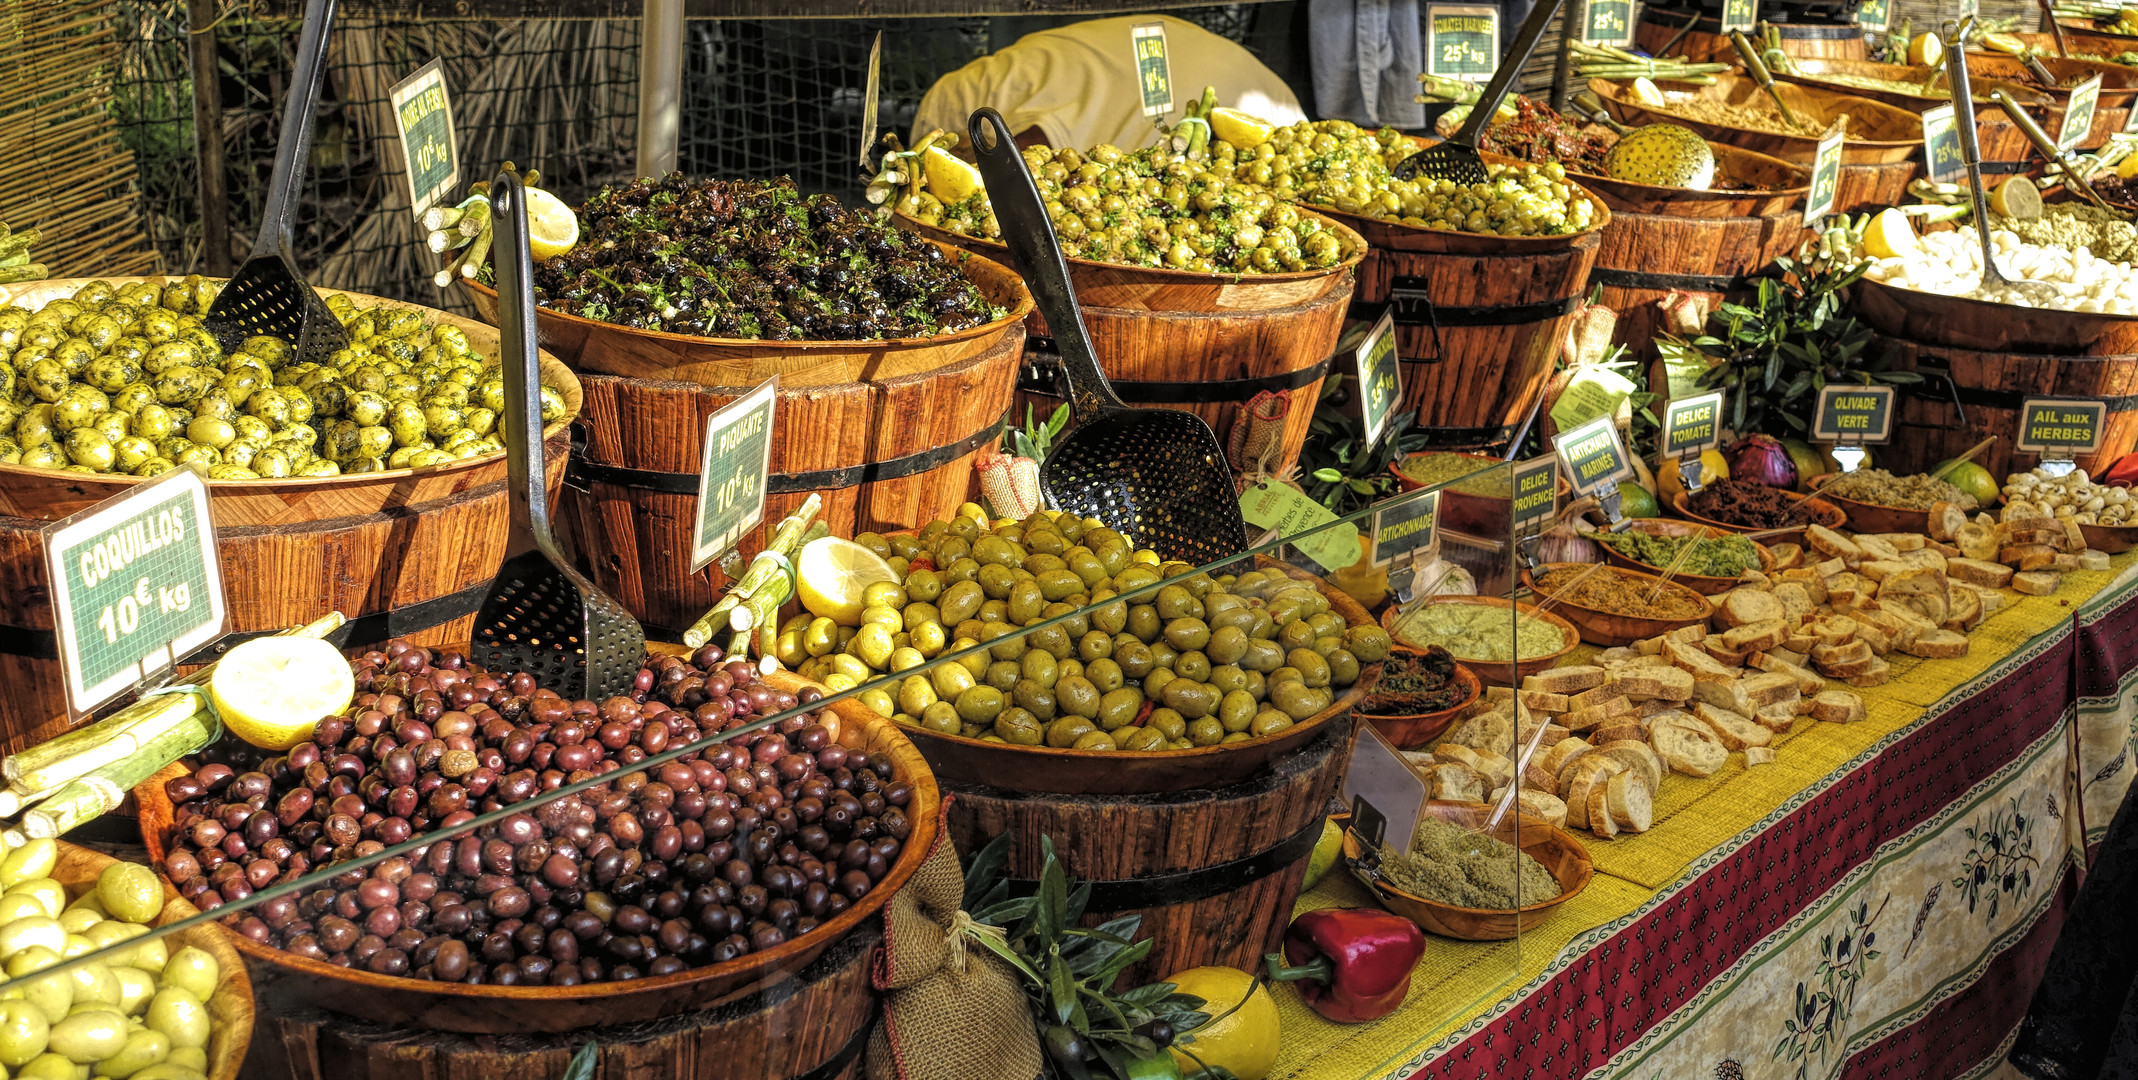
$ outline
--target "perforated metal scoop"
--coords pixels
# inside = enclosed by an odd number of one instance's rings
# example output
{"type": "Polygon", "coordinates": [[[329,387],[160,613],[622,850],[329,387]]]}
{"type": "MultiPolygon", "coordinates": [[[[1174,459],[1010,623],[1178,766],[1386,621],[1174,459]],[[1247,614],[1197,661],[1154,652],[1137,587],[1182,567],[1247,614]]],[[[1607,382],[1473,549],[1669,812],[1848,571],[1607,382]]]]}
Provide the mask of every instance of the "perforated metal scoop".
{"type": "Polygon", "coordinates": [[[1242,552],[1247,542],[1231,470],[1216,436],[1200,417],[1181,410],[1128,408],[1114,393],[1092,350],[1057,239],[1030,174],[1005,122],[993,109],[983,108],[972,115],[969,125],[975,154],[1005,241],[1056,340],[1064,362],[1076,424],[1049,452],[1041,474],[1042,490],[1055,506],[1080,516],[1095,517],[1167,558],[1200,565],[1242,552]]]}
{"type": "Polygon", "coordinates": [[[1466,185],[1488,183],[1490,178],[1476,145],[1504,100],[1513,83],[1532,56],[1546,28],[1562,7],[1564,0],[1535,4],[1524,22],[1509,53],[1503,58],[1469,114],[1453,136],[1397,163],[1391,171],[1397,179],[1407,180],[1421,177],[1466,185]]]}
{"type": "Polygon", "coordinates": [[[1984,280],[2004,286],[2020,294],[2036,307],[2048,307],[2057,296],[2056,288],[2047,282],[2008,278],[1997,264],[1991,235],[1991,221],[1980,167],[1981,154],[1969,73],[1966,67],[1963,36],[1955,34],[1948,48],[1948,68],[1964,165],[1968,174],[1975,228],[1982,251],[1984,280]]]}
{"type": "Polygon", "coordinates": [[[325,363],[331,354],[349,344],[343,327],[297,268],[293,253],[293,228],[301,198],[327,39],[332,29],[335,0],[308,0],[297,52],[297,68],[288,93],[262,226],[249,256],[225,286],[202,321],[227,354],[236,351],[248,337],[265,334],[294,343],[298,362],[325,363]]]}
{"type": "Polygon", "coordinates": [[[645,657],[645,633],[635,618],[573,568],[558,546],[550,524],[540,414],[540,389],[531,263],[523,188],[516,173],[502,172],[490,188],[500,309],[501,358],[507,403],[500,416],[505,436],[511,503],[508,555],[477,614],[470,656],[491,671],[528,672],[567,699],[597,700],[628,691],[645,657]]]}

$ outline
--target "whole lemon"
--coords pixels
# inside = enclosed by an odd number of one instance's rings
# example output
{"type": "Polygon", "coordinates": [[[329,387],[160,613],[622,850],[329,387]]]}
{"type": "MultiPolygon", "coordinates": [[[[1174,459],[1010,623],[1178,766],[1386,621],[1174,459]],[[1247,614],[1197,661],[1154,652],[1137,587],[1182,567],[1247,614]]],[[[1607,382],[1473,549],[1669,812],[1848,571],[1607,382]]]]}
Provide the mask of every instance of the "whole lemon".
{"type": "Polygon", "coordinates": [[[1183,1071],[1191,1073],[1204,1066],[1223,1067],[1240,1080],[1263,1080],[1274,1066],[1279,1048],[1278,1011],[1272,996],[1248,972],[1225,967],[1200,967],[1176,973],[1165,980],[1175,984],[1176,992],[1204,999],[1203,1013],[1220,1019],[1176,1036],[1174,1054],[1183,1071]],[[1245,995],[1246,1003],[1233,1010],[1245,995]]]}

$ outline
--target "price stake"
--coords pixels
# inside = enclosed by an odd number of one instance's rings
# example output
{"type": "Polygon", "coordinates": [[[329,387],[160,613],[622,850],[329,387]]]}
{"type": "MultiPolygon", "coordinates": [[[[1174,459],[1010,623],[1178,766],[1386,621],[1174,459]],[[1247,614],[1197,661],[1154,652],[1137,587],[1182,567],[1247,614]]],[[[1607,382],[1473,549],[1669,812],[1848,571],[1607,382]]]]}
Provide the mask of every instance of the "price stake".
{"type": "Polygon", "coordinates": [[[2016,449],[2058,459],[2067,459],[2099,448],[2107,404],[2098,400],[2041,397],[2026,399],[2023,405],[2021,430],[2015,442],[2016,449]]]}
{"type": "Polygon", "coordinates": [[[1726,36],[1734,31],[1753,31],[1758,20],[1758,7],[1757,0],[1724,0],[1720,20],[1720,33],[1726,36]]]}
{"type": "Polygon", "coordinates": [[[1813,438],[1853,444],[1882,443],[1889,439],[1895,391],[1891,387],[1828,385],[1822,389],[1817,400],[1813,438]]]}
{"type": "Polygon", "coordinates": [[[1603,416],[1572,430],[1563,432],[1555,438],[1555,447],[1575,489],[1580,492],[1594,492],[1629,478],[1634,474],[1611,417],[1603,416]]]}
{"type": "Polygon", "coordinates": [[[1838,127],[1820,141],[1816,150],[1814,167],[1803,220],[1807,223],[1815,222],[1831,213],[1836,202],[1839,174],[1843,161],[1845,131],[1838,127]]]}
{"type": "MultiPolygon", "coordinates": [[[[1335,513],[1287,485],[1261,481],[1244,491],[1239,501],[1243,519],[1256,528],[1273,531],[1286,539],[1338,520],[1335,513]]],[[[1360,554],[1357,528],[1345,523],[1292,542],[1297,549],[1329,573],[1357,564],[1360,554]]]]}
{"type": "Polygon", "coordinates": [[[1165,26],[1161,21],[1132,26],[1132,41],[1144,115],[1155,120],[1169,113],[1174,103],[1165,26]]]}
{"type": "Polygon", "coordinates": [[[1427,69],[1433,76],[1473,82],[1488,82],[1498,64],[1500,52],[1498,9],[1495,5],[1428,4],[1427,69]]]}
{"type": "Polygon", "coordinates": [[[459,174],[451,106],[440,59],[433,59],[390,90],[389,96],[404,157],[413,211],[419,217],[458,186],[459,174]]]}
{"type": "Polygon", "coordinates": [[[53,595],[52,609],[70,713],[82,716],[222,635],[227,617],[207,487],[198,472],[176,469],[45,529],[46,568],[53,595]]]}
{"type": "Polygon", "coordinates": [[[1396,342],[1393,309],[1385,312],[1356,352],[1357,374],[1361,391],[1360,405],[1367,446],[1373,448],[1384,433],[1390,416],[1395,412],[1402,399],[1400,365],[1396,342]]]}
{"type": "Polygon", "coordinates": [[[1950,103],[1926,110],[1920,117],[1928,171],[1933,182],[1945,183],[1955,181],[1966,172],[1954,108],[1950,103]]]}
{"type": "Polygon", "coordinates": [[[1557,511],[1558,459],[1552,455],[1546,455],[1514,466],[1512,479],[1513,497],[1511,512],[1511,530],[1518,535],[1552,521],[1557,511]]]}
{"type": "Polygon", "coordinates": [[[880,64],[882,33],[879,29],[872,45],[867,72],[862,121],[862,138],[859,164],[866,169],[872,166],[871,153],[878,139],[878,123],[880,103],[880,64]]]}
{"type": "Polygon", "coordinates": [[[694,530],[692,573],[704,567],[763,519],[778,379],[776,375],[706,418],[698,495],[699,508],[694,530]]]}
{"type": "Polygon", "coordinates": [[[2068,154],[2079,146],[2090,132],[2102,84],[2102,75],[2096,74],[2072,88],[2057,137],[2056,145],[2059,152],[2068,154]]]}
{"type": "Polygon", "coordinates": [[[1375,544],[1373,565],[1377,568],[1386,567],[1402,557],[1431,550],[1435,546],[1437,531],[1437,509],[1440,493],[1436,490],[1391,500],[1374,512],[1371,529],[1375,544]]]}
{"type": "Polygon", "coordinates": [[[1390,851],[1408,852],[1427,794],[1424,781],[1392,745],[1372,725],[1361,725],[1343,781],[1340,799],[1355,809],[1351,825],[1365,843],[1390,851]],[[1375,833],[1385,830],[1376,843],[1375,833]]]}
{"type": "Polygon", "coordinates": [[[1719,418],[1723,397],[1720,391],[1671,402],[1664,413],[1662,456],[1666,458],[1682,458],[1694,456],[1720,443],[1719,418]]]}
{"type": "Polygon", "coordinates": [[[1886,31],[1890,18],[1890,0],[1865,0],[1856,11],[1856,22],[1861,29],[1870,31],[1881,32],[1886,31]]]}
{"type": "Polygon", "coordinates": [[[1583,17],[1583,39],[1590,44],[1602,46],[1625,47],[1634,42],[1632,22],[1633,0],[1586,0],[1583,17]]]}

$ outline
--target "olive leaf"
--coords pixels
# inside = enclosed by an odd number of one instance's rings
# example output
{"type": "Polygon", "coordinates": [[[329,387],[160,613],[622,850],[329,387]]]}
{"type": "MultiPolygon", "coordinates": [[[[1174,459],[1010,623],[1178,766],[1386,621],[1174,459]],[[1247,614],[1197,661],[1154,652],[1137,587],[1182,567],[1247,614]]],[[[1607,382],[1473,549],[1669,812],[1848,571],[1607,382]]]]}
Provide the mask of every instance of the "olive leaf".
{"type": "Polygon", "coordinates": [[[574,1054],[560,1080],[593,1080],[599,1061],[599,1043],[590,1039],[581,1049],[574,1054]]]}

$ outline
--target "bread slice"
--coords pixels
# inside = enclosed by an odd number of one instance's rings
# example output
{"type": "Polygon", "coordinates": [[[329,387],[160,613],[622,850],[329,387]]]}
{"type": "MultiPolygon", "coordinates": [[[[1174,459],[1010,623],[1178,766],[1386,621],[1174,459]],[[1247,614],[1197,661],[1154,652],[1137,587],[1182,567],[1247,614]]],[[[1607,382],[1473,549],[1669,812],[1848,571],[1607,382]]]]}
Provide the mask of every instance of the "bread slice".
{"type": "Polygon", "coordinates": [[[1852,687],[1863,688],[1873,688],[1881,686],[1890,681],[1891,675],[1890,665],[1882,658],[1875,658],[1865,670],[1858,674],[1845,679],[1852,687]]]}
{"type": "Polygon", "coordinates": [[[1780,650],[1767,650],[1771,652],[1780,651],[1806,655],[1820,643],[1808,627],[1804,627],[1794,631],[1784,639],[1780,650]]]}
{"type": "Polygon", "coordinates": [[[1481,775],[1493,787],[1500,787],[1513,782],[1515,774],[1514,763],[1511,759],[1494,752],[1442,744],[1439,755],[1449,761],[1465,765],[1481,775]]]}
{"type": "Polygon", "coordinates": [[[1894,646],[1893,633],[1885,626],[1866,623],[1858,625],[1857,640],[1867,645],[1876,656],[1883,656],[1891,652],[1894,646]]]}
{"type": "Polygon", "coordinates": [[[1966,585],[1954,581],[1954,589],[1966,589],[1973,592],[1981,608],[1981,616],[1986,617],[2002,609],[2008,602],[2008,595],[1998,589],[1966,585]]]}
{"type": "Polygon", "coordinates": [[[1570,711],[1567,695],[1541,691],[1517,690],[1514,697],[1531,711],[1554,714],[1570,711]]]}
{"type": "Polygon", "coordinates": [[[1997,557],[1998,561],[2021,571],[2052,568],[2059,552],[2048,544],[2007,545],[2000,549],[1997,557]]]}
{"type": "Polygon", "coordinates": [[[1942,623],[1949,617],[1951,604],[1946,574],[1942,571],[1920,567],[1911,567],[1888,577],[1880,585],[1876,598],[1886,607],[1903,606],[1910,608],[1934,625],[1942,623]]]}
{"type": "Polygon", "coordinates": [[[1938,628],[1920,635],[1903,651],[1915,656],[1933,659],[1950,659],[1965,656],[1969,649],[1969,640],[1965,634],[1938,628]]]}
{"type": "Polygon", "coordinates": [[[1925,549],[1931,551],[1948,560],[1963,557],[1960,548],[1948,542],[1933,540],[1925,549]]]}
{"type": "Polygon", "coordinates": [[[1804,554],[1801,546],[1793,543],[1780,543],[1767,546],[1772,561],[1770,570],[1774,572],[1780,572],[1795,568],[1801,563],[1804,554]]]}
{"type": "Polygon", "coordinates": [[[1601,686],[1606,681],[1607,673],[1603,668],[1591,665],[1572,665],[1555,668],[1525,677],[1520,688],[1524,690],[1570,695],[1601,686]]]}
{"type": "Polygon", "coordinates": [[[2111,557],[2103,551],[2089,549],[2078,553],[2078,558],[2081,569],[2091,571],[2103,571],[2109,569],[2111,564],[2111,557]]]}
{"type": "Polygon", "coordinates": [[[1778,657],[1771,653],[1759,653],[1750,658],[1749,666],[1763,673],[1786,675],[1794,681],[1800,695],[1816,694],[1825,687],[1825,678],[1795,663],[1778,657]]]}
{"type": "Polygon", "coordinates": [[[1723,595],[1721,605],[1716,609],[1714,618],[1717,624],[1725,628],[1730,628],[1782,619],[1785,613],[1779,601],[1768,591],[1755,588],[1739,587],[1723,595]]]}
{"type": "Polygon", "coordinates": [[[1540,819],[1555,827],[1563,828],[1567,825],[1568,805],[1554,794],[1535,790],[1524,790],[1517,793],[1517,806],[1519,811],[1540,819]]]}
{"type": "Polygon", "coordinates": [[[1695,716],[1705,724],[1728,750],[1740,750],[1748,746],[1763,746],[1772,742],[1773,732],[1742,714],[1700,702],[1693,710],[1695,716]]]}
{"type": "Polygon", "coordinates": [[[1967,584],[1990,588],[2001,588],[2008,584],[2014,573],[2013,569],[1999,563],[1976,559],[1963,559],[1948,560],[1946,571],[1951,579],[1967,584]]]}
{"type": "Polygon", "coordinates": [[[1605,681],[1594,688],[1565,696],[1569,705],[1567,712],[1572,712],[1598,705],[1615,697],[1624,696],[1622,691],[1615,688],[1616,676],[1607,669],[1605,681]]]}
{"type": "Polygon", "coordinates": [[[1753,623],[1743,624],[1727,631],[1722,636],[1725,647],[1735,652],[1748,653],[1780,646],[1786,636],[1786,617],[1753,623]]]}
{"type": "Polygon", "coordinates": [[[1512,754],[1516,736],[1516,724],[1511,710],[1495,709],[1462,722],[1441,741],[1440,745],[1459,745],[1481,750],[1488,750],[1504,756],[1512,754]]]}
{"type": "Polygon", "coordinates": [[[1737,677],[1737,670],[1714,659],[1703,649],[1674,640],[1666,643],[1666,655],[1674,666],[1686,671],[1692,676],[1696,683],[1706,681],[1730,681],[1737,677]]]}
{"type": "MultiPolygon", "coordinates": [[[[1854,640],[1859,626],[1854,619],[1844,616],[1832,616],[1813,623],[1807,628],[1820,646],[1839,646],[1854,640]]],[[[1816,649],[1812,655],[1817,656],[1816,649]]]]}
{"type": "Polygon", "coordinates": [[[1926,547],[1928,540],[1922,533],[1879,533],[1873,534],[1876,540],[1886,545],[1896,552],[1903,553],[1922,550],[1926,547]]]}
{"type": "Polygon", "coordinates": [[[1881,582],[1894,575],[1910,569],[1910,564],[1897,558],[1892,560],[1878,560],[1861,562],[1855,570],[1859,575],[1874,582],[1881,582]]]}
{"type": "Polygon", "coordinates": [[[1818,671],[1831,678],[1850,678],[1861,674],[1878,662],[1869,644],[1859,640],[1842,645],[1821,645],[1814,649],[1811,655],[1812,662],[1818,671]]]}
{"type": "Polygon", "coordinates": [[[2044,596],[2054,593],[2061,584],[2062,574],[2050,571],[2029,571],[2017,573],[2012,578],[2011,587],[2022,594],[2044,596]]]}
{"type": "Polygon", "coordinates": [[[1598,756],[1590,756],[1583,759],[1574,766],[1563,788],[1562,797],[1569,807],[1569,823],[1578,827],[1588,827],[1588,804],[1591,790],[1600,790],[1602,784],[1612,775],[1625,771],[1628,767],[1614,759],[1598,756]]]}
{"type": "Polygon", "coordinates": [[[1613,839],[1620,831],[1610,813],[1607,795],[1608,783],[1606,779],[1595,784],[1589,790],[1585,801],[1586,811],[1586,823],[1591,832],[1603,839],[1613,839]]]}
{"type": "Polygon", "coordinates": [[[1683,701],[1691,696],[1694,683],[1691,673],[1668,665],[1631,669],[1620,675],[1617,681],[1617,688],[1628,699],[1634,701],[1656,700],[1683,701]]]}
{"type": "Polygon", "coordinates": [[[1804,568],[1785,571],[1781,576],[1781,584],[1796,584],[1803,588],[1815,608],[1828,602],[1826,578],[1813,569],[1804,568]]]}
{"type": "Polygon", "coordinates": [[[1863,720],[1868,712],[1861,696],[1847,691],[1829,690],[1818,694],[1813,700],[1813,718],[1822,722],[1849,723],[1863,720]]]}
{"type": "Polygon", "coordinates": [[[1710,658],[1727,668],[1734,670],[1742,667],[1750,650],[1732,648],[1721,634],[1711,634],[1700,643],[1702,649],[1710,658]]]}
{"type": "Polygon", "coordinates": [[[1940,541],[1951,541],[1958,529],[1967,523],[1966,512],[1952,502],[1940,500],[1932,504],[1928,516],[1929,538],[1940,541]]]}
{"type": "Polygon", "coordinates": [[[1784,612],[1782,622],[1786,629],[1792,630],[1801,625],[1811,614],[1818,605],[1811,600],[1808,589],[1800,582],[1786,581],[1776,584],[1771,591],[1777,601],[1782,605],[1784,612]]]}
{"type": "Polygon", "coordinates": [[[1747,767],[1754,767],[1773,763],[1775,759],[1775,751],[1768,747],[1748,747],[1745,752],[1747,767]]]}
{"type": "Polygon", "coordinates": [[[1665,769],[1660,759],[1649,744],[1644,741],[1626,740],[1616,740],[1600,745],[1595,753],[1618,760],[1646,782],[1651,790],[1659,790],[1661,779],[1665,769]]]}
{"type": "Polygon", "coordinates": [[[1605,785],[1607,818],[1621,830],[1630,833],[1646,832],[1653,825],[1653,786],[1643,777],[1627,772],[1611,776],[1605,785]]]}
{"type": "Polygon", "coordinates": [[[1754,723],[1774,733],[1786,733],[1792,729],[1797,718],[1809,712],[1811,707],[1811,698],[1800,697],[1792,700],[1763,707],[1755,711],[1751,718],[1754,723]]]}
{"type": "Polygon", "coordinates": [[[1850,571],[1828,580],[1828,602],[1838,614],[1848,614],[1864,602],[1866,598],[1874,595],[1876,584],[1850,571]]]}
{"type": "Polygon", "coordinates": [[[1533,761],[1524,767],[1521,783],[1521,788],[1525,790],[1534,790],[1555,795],[1559,792],[1556,776],[1533,761]]]}
{"type": "Polygon", "coordinates": [[[1567,728],[1576,732],[1596,727],[1615,717],[1634,714],[1629,700],[1624,695],[1615,695],[1597,704],[1565,714],[1561,719],[1567,728]]]}
{"type": "Polygon", "coordinates": [[[1462,763],[1446,762],[1434,766],[1425,774],[1431,789],[1431,797],[1436,800],[1477,803],[1485,801],[1486,786],[1482,775],[1462,763]]]}
{"type": "Polygon", "coordinates": [[[1839,559],[1851,563],[1864,557],[1864,552],[1853,540],[1823,525],[1813,524],[1807,528],[1807,539],[1813,550],[1826,557],[1839,559]]]}
{"type": "Polygon", "coordinates": [[[1995,560],[1999,550],[1999,542],[1991,530],[1979,524],[1970,523],[1955,532],[1953,541],[1965,558],[1986,561],[1995,560]]]}
{"type": "Polygon", "coordinates": [[[1641,741],[1647,739],[1647,731],[1645,725],[1639,721],[1627,722],[1627,718],[1618,718],[1611,723],[1598,727],[1589,733],[1591,741],[1599,747],[1618,741],[1641,741]]]}
{"type": "Polygon", "coordinates": [[[1657,724],[1651,732],[1651,745],[1665,765],[1675,771],[1699,778],[1711,776],[1727,762],[1728,751],[1708,728],[1695,729],[1681,724],[1657,724]]]}
{"type": "Polygon", "coordinates": [[[1569,737],[1539,751],[1536,762],[1542,768],[1556,777],[1561,774],[1569,763],[1590,752],[1594,748],[1585,740],[1569,737]]]}
{"type": "Polygon", "coordinates": [[[1970,631],[1979,625],[1986,614],[1985,593],[1977,587],[1954,582],[1950,587],[1951,613],[1941,628],[1952,630],[1970,631]]]}

